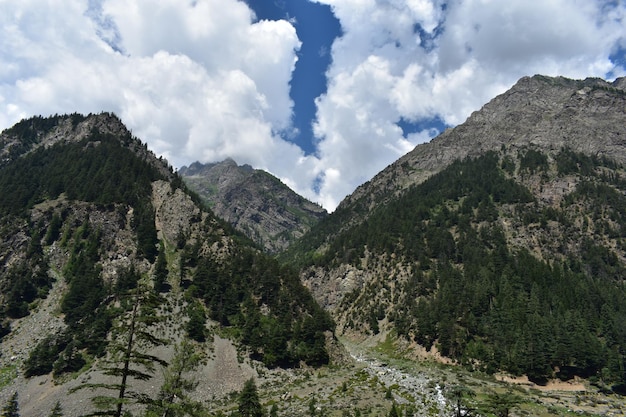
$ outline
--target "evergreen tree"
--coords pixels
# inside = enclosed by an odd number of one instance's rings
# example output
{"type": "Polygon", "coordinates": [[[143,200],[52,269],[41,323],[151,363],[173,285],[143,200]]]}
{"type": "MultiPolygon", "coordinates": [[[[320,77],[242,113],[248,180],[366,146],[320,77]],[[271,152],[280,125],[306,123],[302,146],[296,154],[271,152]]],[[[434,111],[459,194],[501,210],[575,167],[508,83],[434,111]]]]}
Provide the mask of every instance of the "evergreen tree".
{"type": "Polygon", "coordinates": [[[148,201],[138,205],[134,213],[132,224],[136,232],[137,236],[138,252],[150,262],[154,262],[158,252],[157,246],[158,241],[157,232],[155,224],[155,212],[152,204],[148,201]]]}
{"type": "Polygon", "coordinates": [[[55,404],[55,405],[51,411],[49,417],[62,417],[63,415],[63,411],[61,405],[59,401],[58,400],[55,404]]]}
{"type": "Polygon", "coordinates": [[[160,391],[158,400],[150,406],[147,415],[149,417],[177,417],[196,414],[202,409],[202,405],[189,398],[188,393],[194,389],[197,385],[196,381],[187,378],[186,374],[196,369],[200,362],[200,356],[196,351],[193,343],[185,338],[181,343],[176,345],[173,358],[164,375],[164,381],[160,391]]]}
{"type": "Polygon", "coordinates": [[[199,301],[195,300],[187,307],[187,312],[189,319],[185,326],[187,332],[187,336],[193,340],[201,343],[206,340],[206,317],[203,305],[199,301]]]}
{"type": "Polygon", "coordinates": [[[80,385],[77,389],[103,389],[114,392],[112,396],[99,395],[92,398],[94,405],[100,410],[94,415],[110,415],[116,417],[122,417],[125,404],[131,403],[150,404],[153,400],[140,393],[132,390],[131,380],[149,380],[153,376],[155,363],[167,367],[167,362],[153,355],[146,354],[145,350],[150,347],[154,347],[165,344],[165,340],[158,338],[151,334],[151,327],[162,320],[157,314],[156,309],[160,300],[149,288],[140,284],[132,292],[121,296],[119,302],[121,309],[118,315],[118,321],[112,330],[111,335],[112,340],[109,346],[109,355],[102,363],[103,374],[119,378],[118,382],[113,383],[91,384],[80,385]]]}
{"type": "Polygon", "coordinates": [[[242,392],[239,397],[239,402],[238,409],[240,417],[264,417],[264,411],[259,399],[256,384],[252,378],[245,382],[242,392]]]}
{"type": "Polygon", "coordinates": [[[488,396],[487,405],[490,410],[494,414],[498,417],[508,417],[511,410],[517,407],[522,400],[521,397],[515,394],[509,389],[504,393],[500,393],[494,392],[488,396]]]}
{"type": "Polygon", "coordinates": [[[2,417],[19,417],[19,412],[18,395],[17,390],[11,397],[6,404],[2,411],[2,417]]]}

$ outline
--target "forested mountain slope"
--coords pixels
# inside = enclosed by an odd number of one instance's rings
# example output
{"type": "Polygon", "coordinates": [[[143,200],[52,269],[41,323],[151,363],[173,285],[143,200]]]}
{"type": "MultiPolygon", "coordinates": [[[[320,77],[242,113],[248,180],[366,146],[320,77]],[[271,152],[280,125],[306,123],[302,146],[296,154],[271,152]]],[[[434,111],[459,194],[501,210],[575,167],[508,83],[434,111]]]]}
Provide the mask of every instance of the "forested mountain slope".
{"type": "Polygon", "coordinates": [[[228,159],[219,163],[203,164],[196,162],[187,167],[183,167],[178,171],[188,186],[200,196],[211,208],[216,215],[231,224],[237,230],[243,233],[270,253],[275,253],[285,249],[327,214],[322,207],[307,200],[296,193],[271,174],[262,170],[254,169],[248,165],[239,166],[234,160],[228,159]]]}
{"type": "MultiPolygon", "coordinates": [[[[85,116],[77,115],[28,118],[0,135],[2,162],[0,169],[0,306],[2,369],[15,371],[18,379],[3,388],[2,398],[22,389],[21,406],[34,415],[48,414],[57,399],[75,414],[92,408],[88,398],[105,398],[97,404],[117,416],[127,407],[153,407],[154,412],[162,416],[168,394],[167,371],[180,377],[193,369],[171,369],[177,362],[177,352],[183,349],[188,358],[200,355],[193,370],[208,384],[230,386],[237,381],[201,375],[214,367],[211,357],[216,333],[241,346],[241,354],[263,362],[267,367],[325,364],[329,360],[326,343],[334,328],[330,319],[300,283],[297,273],[267,256],[202,205],[164,161],[154,156],[138,139],[133,137],[116,116],[107,114],[85,116]],[[41,381],[41,374],[55,381],[54,390],[41,381]],[[156,380],[148,387],[141,381],[156,380]]],[[[206,404],[195,401],[196,409],[206,404]]]]}
{"type": "Polygon", "coordinates": [[[523,79],[508,92],[494,99],[460,126],[415,149],[347,198],[338,209],[284,254],[284,259],[301,264],[301,277],[336,319],[340,333],[362,337],[391,332],[472,368],[492,372],[503,370],[541,383],[551,378],[589,377],[599,385],[623,393],[626,386],[626,176],[626,96],[623,79],[610,84],[600,80],[578,81],[537,76],[523,79]]]}

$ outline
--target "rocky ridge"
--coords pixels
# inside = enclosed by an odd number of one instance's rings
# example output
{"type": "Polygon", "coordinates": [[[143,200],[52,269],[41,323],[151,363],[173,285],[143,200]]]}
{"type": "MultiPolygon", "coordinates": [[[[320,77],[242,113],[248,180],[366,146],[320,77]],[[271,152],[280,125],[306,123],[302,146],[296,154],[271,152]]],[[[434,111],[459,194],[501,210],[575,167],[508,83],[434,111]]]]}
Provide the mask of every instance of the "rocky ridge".
{"type": "MultiPolygon", "coordinates": [[[[49,375],[26,378],[23,374],[23,365],[31,350],[42,340],[51,335],[59,335],[66,327],[58,309],[68,286],[60,272],[68,262],[69,252],[55,241],[47,250],[46,255],[50,258],[51,270],[55,282],[47,297],[39,302],[32,313],[25,317],[12,321],[12,332],[0,342],[0,369],[16,373],[11,384],[0,389],[0,403],[5,403],[13,392],[18,391],[20,396],[20,410],[24,416],[47,414],[60,398],[65,415],[70,417],[83,415],[86,409],[90,409],[93,393],[88,390],[71,391],[76,387],[89,381],[106,381],[98,369],[88,370],[79,377],[63,381],[56,381],[49,375]]],[[[119,269],[132,265],[145,274],[151,274],[153,266],[146,261],[137,258],[135,240],[131,231],[127,212],[119,206],[111,210],[83,202],[72,202],[62,198],[39,205],[33,209],[31,217],[34,223],[41,221],[54,212],[66,211],[66,226],[77,227],[86,222],[95,228],[103,230],[101,272],[103,279],[111,283],[115,282],[119,269]]],[[[205,348],[203,364],[194,374],[194,378],[201,382],[194,392],[194,398],[200,401],[225,397],[240,387],[248,379],[256,374],[250,363],[237,361],[237,348],[228,340],[215,336],[214,341],[205,348]]],[[[174,242],[180,230],[192,238],[206,232],[200,225],[209,223],[217,231],[221,230],[222,224],[212,219],[209,214],[201,212],[191,199],[179,189],[173,190],[167,181],[158,181],[153,184],[153,202],[155,209],[155,220],[160,235],[166,242],[174,242]]],[[[160,330],[160,337],[167,337],[171,343],[151,353],[169,360],[173,353],[173,344],[182,337],[186,319],[181,302],[171,293],[168,297],[168,319],[166,328],[160,330]]],[[[153,379],[141,385],[140,389],[156,396],[163,381],[161,372],[156,372],[153,379]]],[[[202,250],[207,251],[215,250],[223,255],[229,246],[229,239],[225,236],[219,248],[204,246],[202,250]]],[[[24,253],[29,239],[25,236],[22,248],[16,253],[24,253]]],[[[27,229],[22,234],[27,237],[27,229]]]]}
{"type": "Polygon", "coordinates": [[[90,114],[86,116],[76,113],[68,116],[62,115],[57,115],[46,118],[39,116],[21,121],[12,127],[0,133],[0,166],[27,154],[41,147],[48,148],[57,144],[79,142],[90,136],[95,130],[101,134],[122,138],[125,145],[137,155],[154,167],[158,169],[163,176],[169,179],[173,179],[173,169],[163,158],[158,157],[136,138],[133,138],[131,133],[116,114],[106,112],[96,114],[90,114]]]}
{"type": "Polygon", "coordinates": [[[190,189],[196,192],[211,208],[217,216],[225,220],[270,253],[275,253],[283,250],[309,230],[311,226],[327,215],[326,211],[320,206],[309,201],[294,192],[278,179],[265,171],[254,169],[249,165],[239,166],[232,158],[222,162],[206,165],[196,162],[187,167],[183,167],[178,171],[190,189]]]}
{"type": "Polygon", "coordinates": [[[522,78],[508,91],[496,97],[475,112],[462,124],[446,131],[428,143],[418,145],[415,149],[391,164],[372,179],[359,187],[339,204],[338,210],[359,207],[367,213],[393,196],[397,196],[410,186],[423,181],[456,160],[481,155],[487,151],[504,149],[513,154],[520,150],[529,148],[537,149],[552,155],[566,147],[574,151],[597,156],[605,156],[622,163],[626,162],[626,154],[622,151],[626,141],[626,126],[623,122],[626,111],[626,78],[619,78],[612,83],[596,78],[581,80],[536,75],[522,78]]]}

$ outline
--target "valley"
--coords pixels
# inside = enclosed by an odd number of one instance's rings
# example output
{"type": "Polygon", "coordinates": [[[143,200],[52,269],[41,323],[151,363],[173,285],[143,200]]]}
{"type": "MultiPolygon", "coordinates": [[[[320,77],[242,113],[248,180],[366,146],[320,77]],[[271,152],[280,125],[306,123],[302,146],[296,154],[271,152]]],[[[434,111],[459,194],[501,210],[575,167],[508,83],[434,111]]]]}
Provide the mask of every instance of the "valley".
{"type": "Polygon", "coordinates": [[[618,416],[626,412],[626,159],[626,78],[610,83],[599,79],[571,80],[560,77],[523,77],[511,90],[495,98],[459,126],[414,149],[357,189],[331,214],[292,192],[277,177],[230,160],[208,165],[196,163],[178,173],[130,132],[113,113],[28,118],[0,134],[0,350],[0,406],[17,398],[23,417],[48,415],[57,404],[65,415],[248,417],[243,402],[258,406],[254,415],[315,417],[618,416]]]}

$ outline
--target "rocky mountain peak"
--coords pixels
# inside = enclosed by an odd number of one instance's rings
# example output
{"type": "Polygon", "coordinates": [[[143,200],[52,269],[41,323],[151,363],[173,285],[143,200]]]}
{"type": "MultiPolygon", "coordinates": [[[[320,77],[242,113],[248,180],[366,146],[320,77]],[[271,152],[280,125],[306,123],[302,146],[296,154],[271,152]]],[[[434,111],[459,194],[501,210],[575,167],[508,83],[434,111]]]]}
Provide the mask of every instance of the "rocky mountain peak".
{"type": "Polygon", "coordinates": [[[80,142],[87,139],[91,141],[90,146],[98,146],[98,140],[91,140],[95,135],[115,137],[122,144],[151,165],[159,170],[160,174],[169,179],[173,178],[173,170],[166,160],[157,156],[143,143],[130,132],[118,116],[112,113],[102,112],[103,113],[84,115],[75,113],[67,115],[56,115],[48,117],[37,116],[22,120],[12,127],[0,133],[0,165],[6,164],[40,148],[48,148],[58,144],[80,142]]]}
{"type": "Polygon", "coordinates": [[[264,171],[255,169],[248,165],[238,165],[233,159],[229,158],[221,162],[206,164],[195,162],[188,167],[183,167],[178,171],[190,188],[199,194],[215,213],[268,251],[273,252],[281,251],[306,232],[314,224],[328,214],[324,209],[300,196],[275,177],[264,171]]]}
{"type": "Polygon", "coordinates": [[[620,78],[611,83],[598,78],[590,78],[583,80],[573,80],[562,77],[535,76],[522,78],[509,90],[498,96],[470,115],[466,121],[453,129],[449,129],[428,143],[421,144],[361,186],[340,204],[339,209],[361,204],[368,211],[393,195],[397,195],[409,186],[423,181],[457,159],[480,155],[490,150],[499,150],[504,148],[513,153],[529,148],[534,148],[551,155],[565,147],[585,154],[609,157],[621,163],[626,163],[626,154],[622,151],[626,140],[626,125],[622,122],[626,111],[626,78],[620,78]]]}

